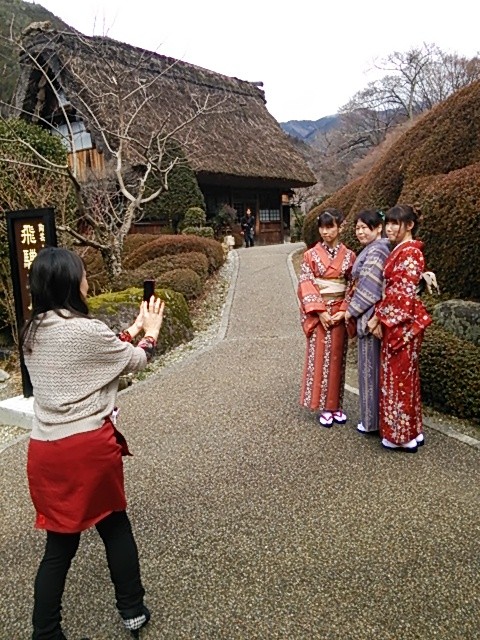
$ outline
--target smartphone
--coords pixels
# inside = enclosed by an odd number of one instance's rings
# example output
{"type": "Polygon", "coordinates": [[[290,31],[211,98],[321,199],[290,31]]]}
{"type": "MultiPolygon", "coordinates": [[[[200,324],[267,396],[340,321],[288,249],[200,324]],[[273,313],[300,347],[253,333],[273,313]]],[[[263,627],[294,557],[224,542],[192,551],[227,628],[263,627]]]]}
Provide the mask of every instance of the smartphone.
{"type": "Polygon", "coordinates": [[[145,301],[149,301],[152,296],[155,296],[155,280],[151,279],[145,279],[143,285],[143,300],[145,301]]]}

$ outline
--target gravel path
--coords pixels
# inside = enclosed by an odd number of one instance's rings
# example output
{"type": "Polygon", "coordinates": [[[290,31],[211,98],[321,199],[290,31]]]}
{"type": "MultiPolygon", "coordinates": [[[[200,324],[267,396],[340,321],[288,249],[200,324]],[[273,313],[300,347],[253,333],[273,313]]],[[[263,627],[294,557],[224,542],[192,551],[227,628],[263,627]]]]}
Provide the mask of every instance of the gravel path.
{"type": "MultiPolygon", "coordinates": [[[[318,428],[313,416],[297,407],[304,348],[287,260],[292,244],[239,250],[238,278],[222,322],[220,337],[185,359],[181,359],[120,394],[120,425],[135,456],[125,462],[129,510],[138,541],[152,622],[142,635],[145,640],[375,640],[473,640],[480,637],[479,547],[480,543],[479,450],[427,428],[427,444],[415,456],[382,450],[377,439],[356,434],[357,396],[348,392],[345,407],[351,418],[345,427],[318,428]]],[[[5,449],[0,458],[1,487],[0,544],[2,610],[0,639],[28,640],[33,577],[42,551],[44,535],[32,529],[33,516],[25,475],[26,441],[5,449]]],[[[68,580],[64,601],[64,626],[68,639],[114,640],[129,637],[121,631],[101,544],[94,530],[85,532],[68,580]]]]}

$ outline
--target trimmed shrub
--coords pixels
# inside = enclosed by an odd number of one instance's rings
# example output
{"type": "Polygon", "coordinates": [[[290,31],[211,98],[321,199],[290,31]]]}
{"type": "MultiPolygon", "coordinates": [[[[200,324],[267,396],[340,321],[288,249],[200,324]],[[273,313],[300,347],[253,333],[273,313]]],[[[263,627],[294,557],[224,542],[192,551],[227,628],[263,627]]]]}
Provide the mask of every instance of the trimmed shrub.
{"type": "Polygon", "coordinates": [[[435,272],[442,292],[457,298],[480,300],[480,180],[480,121],[476,116],[480,99],[480,80],[461,90],[419,118],[414,125],[389,147],[370,171],[364,177],[352,182],[316,207],[308,214],[304,226],[304,240],[309,247],[317,242],[316,215],[330,206],[343,210],[347,216],[347,224],[341,236],[346,245],[357,251],[361,248],[355,238],[353,226],[350,221],[354,213],[362,209],[375,207],[386,210],[398,202],[412,203],[420,209],[422,216],[418,237],[425,242],[424,250],[428,269],[435,272]]]}
{"type": "Polygon", "coordinates": [[[480,347],[459,338],[433,323],[426,331],[420,357],[420,369],[423,402],[436,409],[449,413],[461,418],[475,419],[480,422],[480,347]]]}
{"type": "Polygon", "coordinates": [[[462,339],[472,343],[480,348],[480,303],[454,299],[435,304],[433,311],[433,317],[438,324],[454,335],[462,339]]]}
{"type": "Polygon", "coordinates": [[[140,247],[158,238],[158,234],[137,233],[133,233],[127,235],[124,240],[123,253],[123,258],[124,258],[140,247]]]}
{"type": "Polygon", "coordinates": [[[190,226],[183,229],[182,234],[187,235],[196,235],[200,237],[213,238],[214,236],[214,232],[213,228],[209,227],[196,227],[190,226]]]}
{"type": "Polygon", "coordinates": [[[480,162],[468,167],[442,175],[433,176],[414,181],[405,186],[400,197],[404,202],[415,202],[421,212],[419,236],[425,243],[424,250],[427,269],[435,271],[441,292],[455,298],[480,300],[480,206],[480,162]]]}
{"type": "Polygon", "coordinates": [[[202,208],[198,207],[190,207],[186,212],[184,218],[183,223],[185,227],[200,227],[204,225],[206,221],[206,213],[202,208]]]}
{"type": "Polygon", "coordinates": [[[197,297],[203,292],[202,282],[197,273],[191,269],[187,268],[182,269],[175,269],[166,272],[161,275],[158,281],[159,285],[166,288],[169,288],[182,294],[188,301],[197,297]]]}
{"type": "Polygon", "coordinates": [[[202,238],[194,236],[173,235],[175,236],[159,236],[155,240],[140,247],[126,258],[123,266],[127,269],[133,269],[150,260],[164,256],[192,252],[200,252],[205,254],[209,262],[209,272],[211,273],[219,269],[222,265],[225,258],[222,246],[218,241],[212,239],[202,238]]]}
{"type": "MultiPolygon", "coordinates": [[[[127,289],[134,288],[140,288],[143,284],[143,280],[153,278],[150,274],[146,275],[140,268],[133,270],[123,271],[120,276],[118,276],[112,284],[112,288],[113,292],[121,292],[127,289]]],[[[90,278],[89,283],[90,285],[90,278]]]]}
{"type": "Polygon", "coordinates": [[[123,272],[114,282],[113,291],[119,291],[131,287],[140,287],[144,280],[152,278],[158,282],[160,278],[164,273],[177,269],[191,269],[197,273],[202,283],[208,278],[208,259],[203,253],[197,252],[189,252],[181,254],[164,256],[147,262],[141,265],[136,269],[123,272]]]}
{"type": "MultiPolygon", "coordinates": [[[[185,160],[184,153],[180,145],[170,140],[165,158],[166,163],[176,157],[182,160],[174,166],[168,177],[168,190],[163,192],[155,199],[144,206],[144,221],[155,220],[167,223],[176,232],[183,221],[184,214],[189,207],[199,207],[205,210],[205,201],[194,172],[185,160]]],[[[147,181],[145,196],[147,196],[156,191],[160,185],[157,177],[151,176],[147,181]]]]}
{"type": "Polygon", "coordinates": [[[157,278],[163,273],[170,270],[187,268],[191,269],[197,273],[203,282],[207,279],[209,266],[208,259],[203,253],[197,252],[188,252],[180,254],[161,257],[145,263],[139,268],[146,273],[151,273],[151,277],[157,278]]]}
{"type": "MultiPolygon", "coordinates": [[[[92,315],[106,323],[111,329],[117,333],[131,325],[138,313],[143,294],[143,290],[139,288],[131,288],[120,292],[102,294],[88,299],[89,308],[92,315]]],[[[193,336],[193,328],[188,307],[184,297],[181,293],[166,289],[160,289],[155,292],[165,303],[164,318],[158,341],[157,352],[163,353],[184,342],[191,340],[193,336]]]]}

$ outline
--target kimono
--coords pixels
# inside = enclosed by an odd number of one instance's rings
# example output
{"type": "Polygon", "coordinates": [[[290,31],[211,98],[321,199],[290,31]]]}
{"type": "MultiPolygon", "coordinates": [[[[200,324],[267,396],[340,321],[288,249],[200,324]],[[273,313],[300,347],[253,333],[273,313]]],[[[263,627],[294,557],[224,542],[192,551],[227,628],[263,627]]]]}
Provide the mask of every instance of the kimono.
{"type": "Polygon", "coordinates": [[[422,422],[419,365],[419,355],[424,332],[426,328],[432,321],[424,305],[417,294],[417,287],[424,269],[423,242],[413,240],[401,243],[393,249],[385,264],[384,272],[385,284],[384,297],[378,304],[375,312],[381,323],[383,331],[381,361],[380,428],[381,436],[391,442],[400,445],[411,441],[422,432],[422,422]]]}
{"type": "Polygon", "coordinates": [[[352,275],[355,285],[354,292],[348,307],[349,314],[356,319],[358,354],[358,372],[361,418],[361,422],[366,432],[378,431],[380,370],[380,359],[381,341],[370,333],[367,327],[368,322],[375,312],[375,305],[382,298],[383,288],[383,272],[384,266],[390,252],[390,245],[387,239],[381,238],[372,242],[365,247],[357,258],[352,270],[352,275]]]}
{"type": "Polygon", "coordinates": [[[332,411],[341,409],[344,390],[346,349],[348,343],[344,321],[325,332],[318,315],[326,310],[332,315],[340,311],[346,311],[350,299],[351,281],[351,272],[355,257],[355,253],[340,243],[332,250],[325,244],[320,242],[305,252],[299,278],[298,295],[300,306],[302,328],[307,338],[306,356],[300,402],[305,408],[332,411]]]}

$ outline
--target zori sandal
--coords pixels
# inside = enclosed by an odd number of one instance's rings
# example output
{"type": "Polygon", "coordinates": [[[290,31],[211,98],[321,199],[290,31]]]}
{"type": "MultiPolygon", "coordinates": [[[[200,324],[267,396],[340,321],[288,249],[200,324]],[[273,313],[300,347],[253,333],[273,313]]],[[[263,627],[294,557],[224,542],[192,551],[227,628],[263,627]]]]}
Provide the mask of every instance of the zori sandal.
{"type": "Polygon", "coordinates": [[[383,438],[381,442],[382,447],[390,450],[394,450],[409,453],[413,453],[417,452],[418,448],[418,444],[415,439],[403,444],[396,444],[390,441],[385,438],[383,438]]]}
{"type": "Polygon", "coordinates": [[[333,412],[333,421],[337,424],[338,424],[342,425],[346,423],[347,419],[347,415],[341,410],[336,410],[338,411],[333,412]]]}
{"type": "Polygon", "coordinates": [[[324,411],[318,415],[318,420],[321,426],[329,428],[333,425],[334,418],[333,417],[332,412],[328,411],[324,411]]]}

